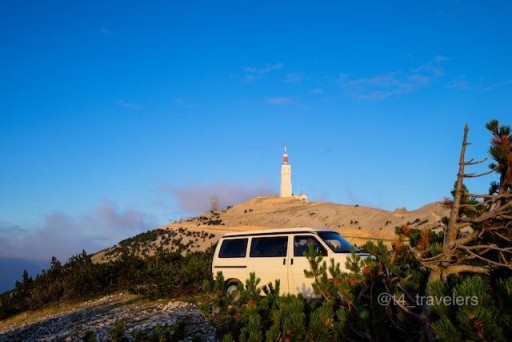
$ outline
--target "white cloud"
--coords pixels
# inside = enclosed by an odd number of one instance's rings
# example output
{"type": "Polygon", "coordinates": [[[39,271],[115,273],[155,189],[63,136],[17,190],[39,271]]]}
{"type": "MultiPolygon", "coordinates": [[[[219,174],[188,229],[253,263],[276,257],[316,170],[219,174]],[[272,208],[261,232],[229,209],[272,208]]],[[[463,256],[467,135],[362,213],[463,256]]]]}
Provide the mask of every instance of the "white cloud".
{"type": "Polygon", "coordinates": [[[393,96],[404,95],[417,90],[439,80],[444,74],[444,69],[440,63],[449,59],[443,56],[439,56],[435,58],[435,62],[429,63],[415,68],[408,72],[391,72],[366,78],[351,78],[345,74],[339,75],[338,83],[342,89],[352,97],[359,100],[381,100],[393,96]]]}
{"type": "Polygon", "coordinates": [[[437,55],[434,59],[434,60],[436,63],[440,63],[445,61],[449,61],[450,60],[447,56],[441,55],[437,55]]]}
{"type": "Polygon", "coordinates": [[[140,106],[134,103],[128,102],[123,99],[121,99],[117,101],[117,104],[121,107],[131,109],[139,109],[140,107],[140,106]]]}
{"type": "Polygon", "coordinates": [[[287,97],[273,97],[275,98],[270,98],[266,100],[267,104],[276,105],[289,105],[293,102],[291,98],[287,97]]]}
{"type": "Polygon", "coordinates": [[[261,67],[257,67],[251,66],[245,68],[244,71],[245,73],[243,78],[244,82],[249,83],[251,83],[257,80],[262,79],[267,77],[267,75],[276,70],[282,69],[284,65],[281,63],[278,63],[274,64],[265,64],[261,67]]]}
{"type": "Polygon", "coordinates": [[[303,77],[301,74],[297,73],[288,73],[285,77],[284,83],[289,84],[297,84],[301,82],[303,78],[303,77]]]}
{"type": "Polygon", "coordinates": [[[281,69],[284,65],[281,63],[278,63],[274,64],[266,64],[262,67],[254,67],[250,66],[245,68],[245,71],[249,73],[258,74],[265,74],[275,70],[281,69]]]}
{"type": "Polygon", "coordinates": [[[492,90],[496,88],[509,86],[512,85],[512,80],[505,80],[493,84],[484,88],[484,91],[487,91],[492,90]]]}
{"type": "Polygon", "coordinates": [[[425,75],[438,77],[443,76],[444,72],[443,68],[440,67],[442,66],[431,64],[426,64],[412,70],[413,75],[425,75]]]}
{"type": "Polygon", "coordinates": [[[199,184],[178,187],[171,184],[163,184],[159,186],[160,190],[176,199],[183,211],[190,213],[199,213],[211,209],[211,198],[216,196],[219,208],[224,208],[229,205],[233,205],[245,201],[249,200],[257,196],[274,194],[276,192],[266,183],[257,184],[253,186],[243,186],[236,184],[228,184],[223,182],[209,185],[199,184]]]}
{"type": "Polygon", "coordinates": [[[447,86],[450,88],[462,90],[470,89],[472,87],[470,83],[464,79],[457,79],[449,82],[447,86]]]}
{"type": "Polygon", "coordinates": [[[494,90],[498,88],[507,87],[512,86],[512,79],[505,80],[496,82],[489,85],[467,81],[464,75],[448,82],[447,87],[453,89],[466,90],[471,89],[482,92],[486,92],[494,90]]]}

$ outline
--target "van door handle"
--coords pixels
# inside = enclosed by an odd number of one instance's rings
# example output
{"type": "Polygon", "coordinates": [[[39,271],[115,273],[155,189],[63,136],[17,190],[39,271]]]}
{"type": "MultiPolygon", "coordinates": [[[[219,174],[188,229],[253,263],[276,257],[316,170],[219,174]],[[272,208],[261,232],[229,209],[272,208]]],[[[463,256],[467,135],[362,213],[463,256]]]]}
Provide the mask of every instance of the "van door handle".
{"type": "Polygon", "coordinates": [[[284,258],[283,261],[283,265],[286,265],[286,258],[284,258]]]}
{"type": "Polygon", "coordinates": [[[289,264],[293,265],[293,263],[294,259],[292,257],[291,259],[291,263],[289,264]]]}

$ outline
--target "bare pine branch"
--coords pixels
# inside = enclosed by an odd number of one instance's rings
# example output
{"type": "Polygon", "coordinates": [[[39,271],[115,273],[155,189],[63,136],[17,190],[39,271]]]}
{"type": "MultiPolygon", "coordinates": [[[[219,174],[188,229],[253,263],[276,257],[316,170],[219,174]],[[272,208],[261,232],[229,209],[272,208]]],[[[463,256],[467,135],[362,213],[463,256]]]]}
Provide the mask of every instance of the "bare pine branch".
{"type": "Polygon", "coordinates": [[[512,202],[511,202],[503,204],[499,207],[498,207],[492,211],[486,213],[476,218],[468,219],[464,219],[463,221],[465,222],[480,223],[490,219],[495,218],[501,214],[505,211],[511,208],[512,208],[512,202]]]}
{"type": "Polygon", "coordinates": [[[462,190],[464,174],[464,169],[465,163],[464,161],[467,142],[467,137],[469,129],[467,122],[466,124],[464,130],[464,132],[461,153],[460,152],[459,168],[457,180],[455,190],[455,194],[451,211],[444,243],[448,245],[455,241],[457,236],[458,231],[457,226],[457,220],[459,216],[460,204],[461,199],[462,195],[462,190]]]}
{"type": "Polygon", "coordinates": [[[498,236],[502,239],[509,242],[512,242],[512,239],[508,238],[497,232],[494,232],[492,233],[498,236]]]}
{"type": "Polygon", "coordinates": [[[453,274],[459,274],[464,272],[475,273],[484,274],[488,274],[489,272],[489,268],[487,267],[482,266],[464,265],[454,265],[456,266],[451,266],[447,267],[446,272],[446,276],[453,274]]]}
{"type": "Polygon", "coordinates": [[[494,172],[494,170],[490,170],[490,171],[478,174],[474,173],[468,174],[464,174],[463,177],[466,178],[475,178],[484,176],[490,174],[494,172]]]}
{"type": "Polygon", "coordinates": [[[483,159],[478,161],[472,161],[475,159],[468,160],[470,161],[465,162],[465,165],[473,165],[480,164],[486,161],[487,159],[488,161],[488,157],[487,157],[483,159]]]}
{"type": "Polygon", "coordinates": [[[467,252],[475,258],[485,261],[488,264],[493,265],[498,267],[502,267],[511,268],[512,270],[512,264],[510,263],[504,263],[496,262],[488,258],[483,257],[476,253],[468,249],[467,252]]]}
{"type": "Polygon", "coordinates": [[[485,198],[496,199],[501,199],[512,198],[512,193],[508,194],[496,195],[475,194],[466,192],[463,193],[468,197],[475,198],[485,198]]]}

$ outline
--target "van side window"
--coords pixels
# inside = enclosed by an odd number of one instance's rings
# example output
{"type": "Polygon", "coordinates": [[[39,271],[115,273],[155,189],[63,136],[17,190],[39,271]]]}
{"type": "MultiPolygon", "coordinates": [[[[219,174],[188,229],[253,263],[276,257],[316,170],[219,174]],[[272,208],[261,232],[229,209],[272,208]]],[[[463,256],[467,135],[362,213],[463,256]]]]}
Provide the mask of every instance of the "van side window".
{"type": "Polygon", "coordinates": [[[247,245],[248,239],[244,238],[245,239],[232,239],[224,240],[220,249],[219,254],[219,258],[238,258],[246,256],[247,245]]]}
{"type": "Polygon", "coordinates": [[[327,256],[327,252],[325,248],[319,243],[317,239],[312,236],[295,236],[294,239],[294,255],[295,257],[300,256],[304,256],[305,254],[308,250],[310,244],[312,244],[314,249],[319,252],[321,256],[327,256]]]}
{"type": "Polygon", "coordinates": [[[252,238],[251,248],[250,253],[250,257],[282,257],[286,256],[287,252],[287,245],[288,237],[263,237],[259,238],[252,238]]]}

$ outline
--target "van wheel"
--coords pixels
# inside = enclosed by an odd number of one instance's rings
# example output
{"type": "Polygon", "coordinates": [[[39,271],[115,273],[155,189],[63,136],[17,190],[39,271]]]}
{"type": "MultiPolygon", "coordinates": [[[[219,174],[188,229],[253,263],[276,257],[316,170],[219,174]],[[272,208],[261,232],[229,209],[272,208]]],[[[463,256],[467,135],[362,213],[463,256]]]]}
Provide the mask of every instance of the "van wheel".
{"type": "Polygon", "coordinates": [[[238,285],[241,283],[238,281],[234,280],[232,281],[228,281],[226,284],[226,292],[232,297],[233,301],[238,301],[240,297],[240,294],[238,290],[238,285]]]}

